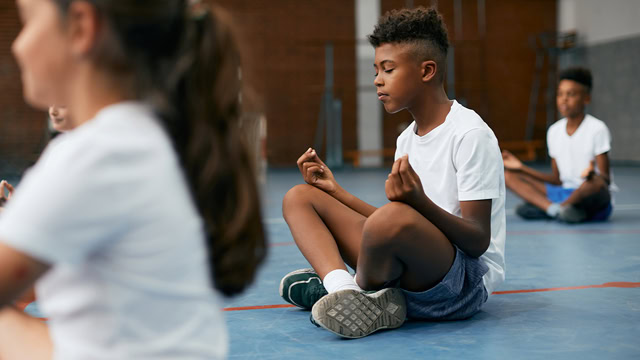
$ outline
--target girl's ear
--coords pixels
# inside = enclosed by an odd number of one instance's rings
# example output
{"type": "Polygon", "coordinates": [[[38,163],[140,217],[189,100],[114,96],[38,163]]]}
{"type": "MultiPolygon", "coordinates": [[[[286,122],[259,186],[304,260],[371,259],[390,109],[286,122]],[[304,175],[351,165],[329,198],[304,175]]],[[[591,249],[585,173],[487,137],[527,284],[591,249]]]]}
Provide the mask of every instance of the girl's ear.
{"type": "Polygon", "coordinates": [[[69,6],[67,16],[67,30],[69,37],[71,51],[73,55],[80,57],[87,55],[96,45],[99,29],[100,31],[99,15],[95,6],[86,1],[72,1],[69,6]]]}
{"type": "Polygon", "coordinates": [[[422,77],[422,81],[424,82],[428,82],[432,80],[435,76],[437,71],[437,64],[436,62],[432,60],[428,60],[421,63],[422,77]]]}

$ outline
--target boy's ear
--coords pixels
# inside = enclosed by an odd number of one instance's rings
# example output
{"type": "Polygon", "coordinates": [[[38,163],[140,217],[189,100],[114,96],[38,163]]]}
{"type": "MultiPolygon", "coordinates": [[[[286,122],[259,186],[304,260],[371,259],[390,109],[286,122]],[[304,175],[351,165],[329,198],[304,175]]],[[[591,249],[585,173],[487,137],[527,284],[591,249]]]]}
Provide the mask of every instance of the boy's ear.
{"type": "Polygon", "coordinates": [[[435,76],[438,69],[437,68],[437,64],[435,61],[431,60],[421,62],[422,80],[424,82],[428,82],[432,80],[435,76]]]}
{"type": "Polygon", "coordinates": [[[591,94],[589,92],[585,91],[585,94],[583,102],[585,106],[590,104],[591,100],[591,94]]]}
{"type": "Polygon", "coordinates": [[[67,16],[67,31],[69,38],[71,47],[71,51],[73,55],[80,57],[87,55],[95,47],[99,28],[99,16],[95,6],[86,1],[72,1],[69,6],[67,16]]]}

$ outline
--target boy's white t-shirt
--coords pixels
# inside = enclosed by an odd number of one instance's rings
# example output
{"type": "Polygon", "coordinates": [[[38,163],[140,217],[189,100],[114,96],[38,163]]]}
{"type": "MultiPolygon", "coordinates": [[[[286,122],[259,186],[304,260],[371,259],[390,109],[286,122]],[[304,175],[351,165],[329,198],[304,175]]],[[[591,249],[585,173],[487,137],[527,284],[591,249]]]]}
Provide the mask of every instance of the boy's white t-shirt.
{"type": "Polygon", "coordinates": [[[504,258],[506,231],[505,204],[505,188],[503,163],[497,140],[493,132],[476,112],[464,107],[454,100],[445,122],[423,136],[417,136],[415,121],[398,137],[395,159],[408,154],[410,164],[420,178],[426,195],[437,205],[453,215],[461,217],[460,201],[466,201],[492,199],[491,222],[491,237],[489,249],[479,258],[490,268],[482,279],[489,295],[505,280],[505,262],[504,258]]]}
{"type": "Polygon", "coordinates": [[[95,118],[76,129],[53,140],[35,166],[25,175],[0,218],[0,242],[50,264],[51,268],[36,284],[39,308],[47,318],[54,347],[54,359],[66,360],[85,359],[223,359],[227,353],[228,341],[219,298],[211,286],[203,226],[170,140],[151,111],[140,103],[128,102],[110,106],[100,111],[95,118]]]}
{"type": "Polygon", "coordinates": [[[607,152],[611,150],[611,136],[608,128],[604,122],[588,114],[587,114],[575,132],[570,136],[566,132],[567,118],[559,120],[550,126],[547,132],[547,143],[549,156],[555,160],[559,171],[560,179],[564,188],[576,189],[582,184],[584,180],[581,176],[582,172],[589,167],[591,162],[594,161],[596,156],[607,152]]]}

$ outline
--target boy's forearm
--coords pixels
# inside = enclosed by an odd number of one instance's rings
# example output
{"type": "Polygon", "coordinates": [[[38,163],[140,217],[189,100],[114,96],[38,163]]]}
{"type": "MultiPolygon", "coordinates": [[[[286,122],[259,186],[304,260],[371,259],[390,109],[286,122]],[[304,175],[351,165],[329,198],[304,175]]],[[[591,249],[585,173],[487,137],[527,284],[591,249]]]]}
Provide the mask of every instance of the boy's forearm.
{"type": "Polygon", "coordinates": [[[525,165],[523,165],[520,171],[540,181],[548,183],[555,185],[561,185],[562,183],[558,177],[553,174],[543,173],[525,165]]]}
{"type": "Polygon", "coordinates": [[[447,238],[452,243],[458,247],[468,255],[474,257],[479,257],[486,251],[490,243],[490,232],[485,231],[480,224],[472,220],[456,216],[446,211],[438,206],[425,196],[425,197],[418,202],[413,207],[440,230],[447,238]]]}
{"type": "Polygon", "coordinates": [[[338,184],[337,190],[331,195],[339,201],[348,207],[366,217],[369,217],[377,208],[367,203],[348,192],[340,186],[338,184]]]}

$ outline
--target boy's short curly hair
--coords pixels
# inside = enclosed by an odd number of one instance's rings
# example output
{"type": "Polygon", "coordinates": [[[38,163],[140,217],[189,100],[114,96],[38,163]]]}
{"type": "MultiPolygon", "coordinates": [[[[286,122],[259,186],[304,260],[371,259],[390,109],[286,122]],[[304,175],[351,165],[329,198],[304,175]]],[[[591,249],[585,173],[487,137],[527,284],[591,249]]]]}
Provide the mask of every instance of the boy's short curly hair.
{"type": "Polygon", "coordinates": [[[558,81],[565,80],[571,80],[576,82],[586,87],[588,93],[590,93],[592,88],[593,83],[591,71],[584,67],[571,67],[564,70],[560,72],[558,81]]]}
{"type": "MultiPolygon", "coordinates": [[[[392,10],[381,17],[372,34],[368,36],[369,43],[375,48],[388,43],[405,43],[415,45],[414,54],[421,60],[434,60],[442,71],[444,67],[449,45],[447,31],[442,18],[435,9],[431,8],[418,7],[413,9],[392,10]]],[[[445,72],[441,71],[441,76],[445,72]]]]}

